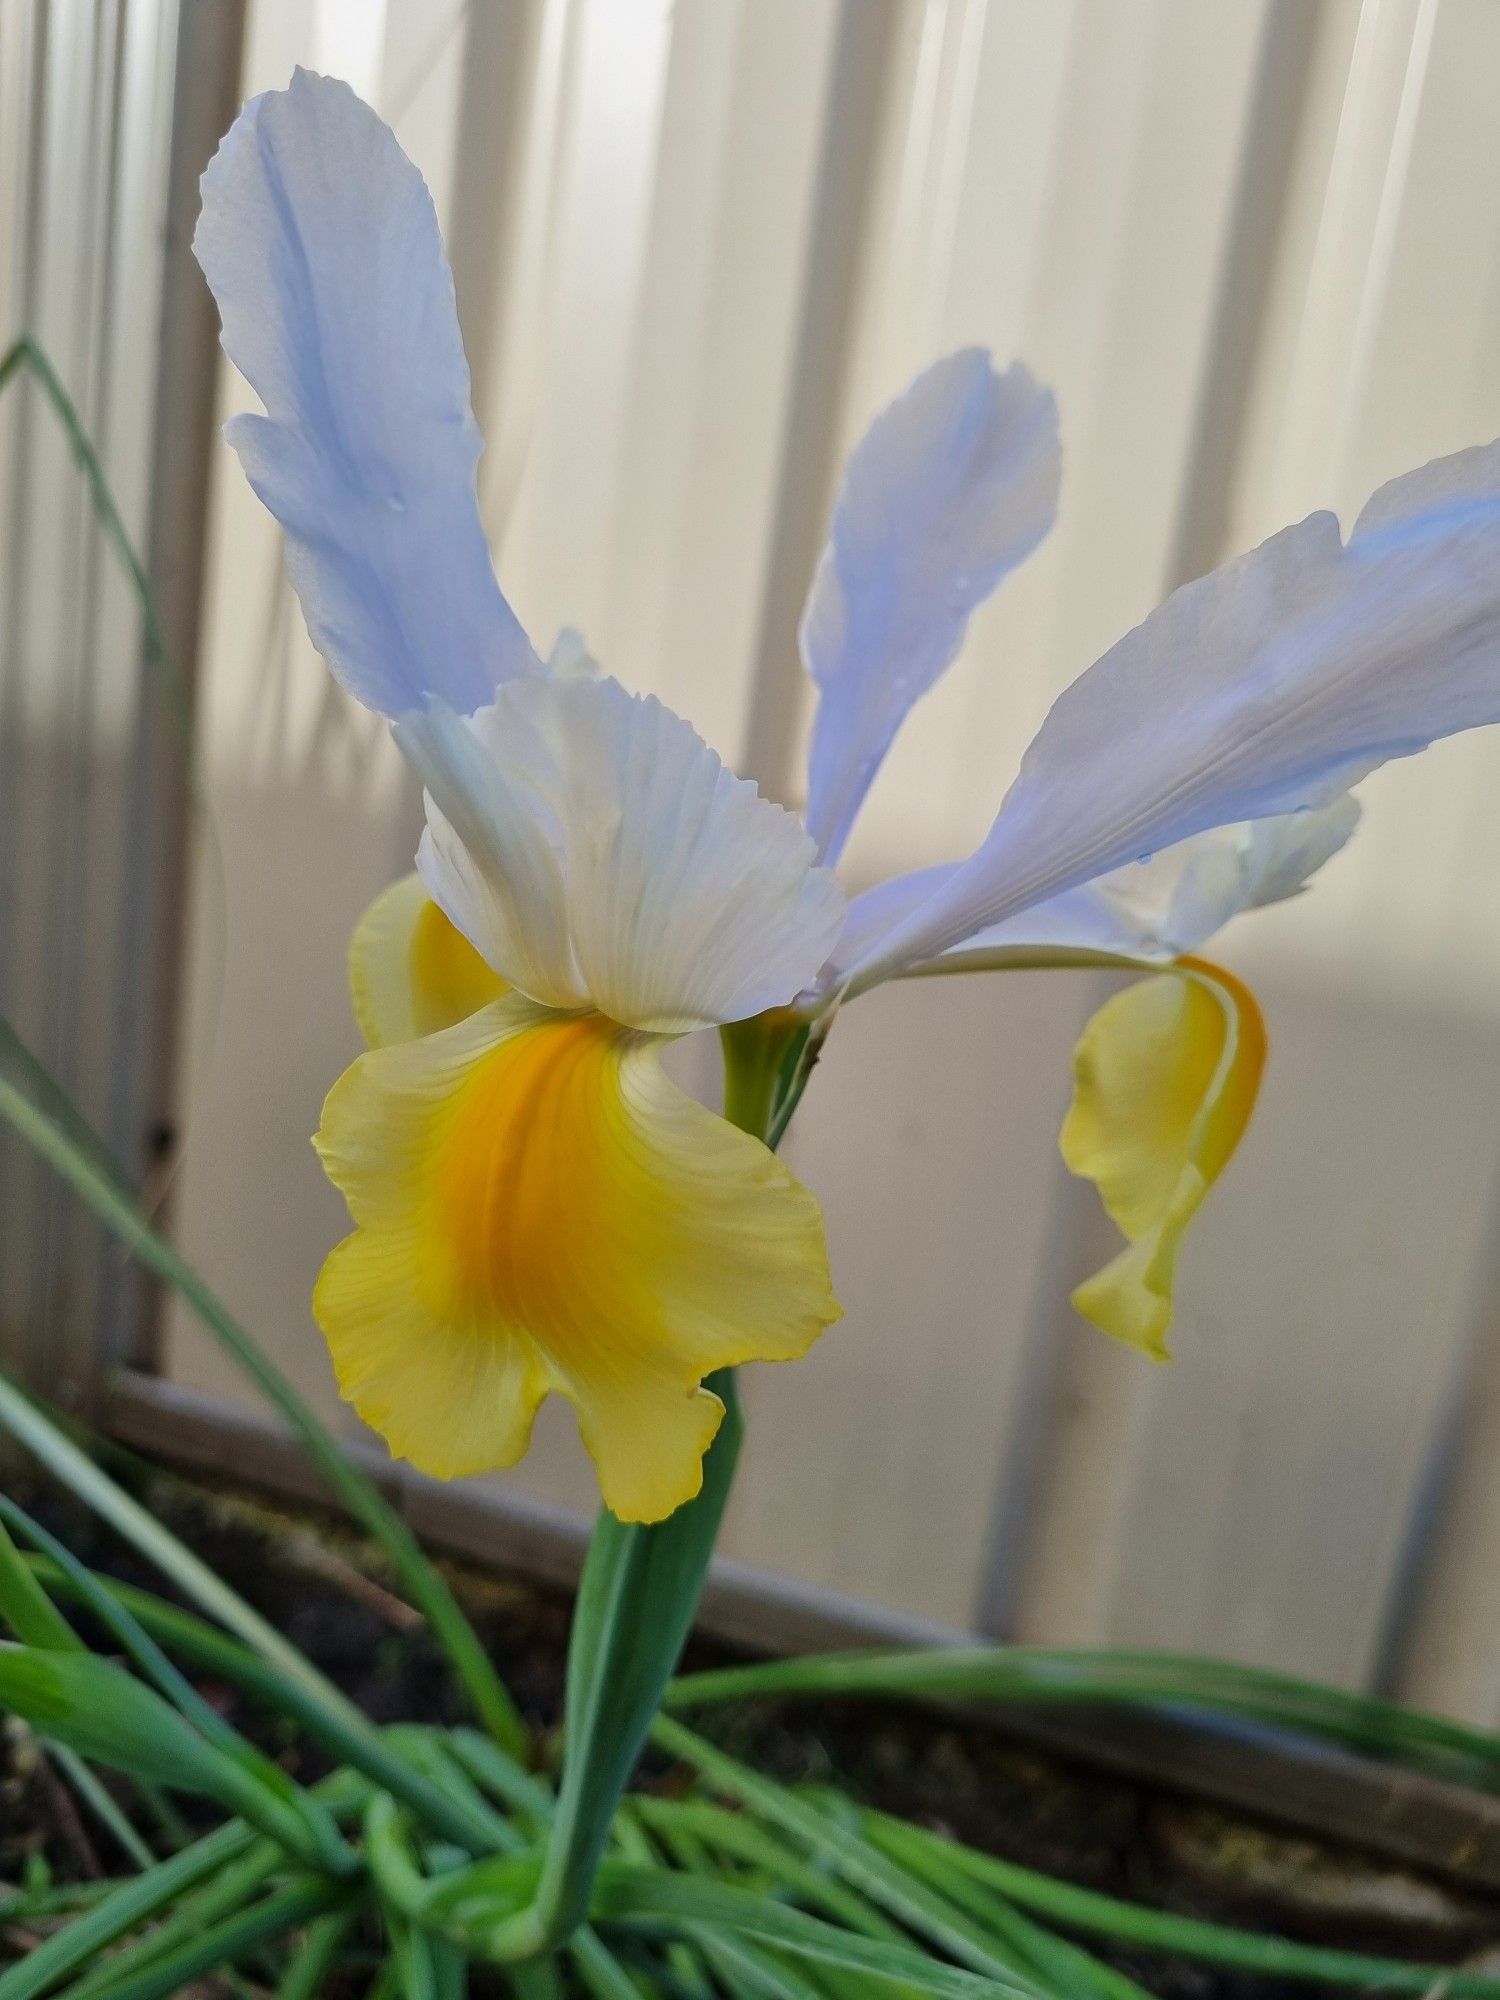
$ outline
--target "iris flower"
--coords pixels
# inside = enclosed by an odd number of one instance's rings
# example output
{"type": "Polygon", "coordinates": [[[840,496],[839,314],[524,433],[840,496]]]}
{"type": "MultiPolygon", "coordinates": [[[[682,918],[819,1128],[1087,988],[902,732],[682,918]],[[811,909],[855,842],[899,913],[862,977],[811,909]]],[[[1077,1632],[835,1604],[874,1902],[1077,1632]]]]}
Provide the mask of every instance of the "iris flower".
{"type": "Polygon", "coordinates": [[[1057,505],[1059,458],[1054,402],[1026,370],[966,349],[932,365],[878,417],[848,463],[801,633],[817,702],[802,823],[729,772],[685,720],[589,671],[571,638],[542,660],[497,586],[475,499],[478,436],[448,270],[430,197],[389,130],[345,85],[301,73],[246,107],[205,176],[196,250],[222,312],[225,348],[266,407],[228,427],[252,485],[278,521],[312,639],[347,692],[387,718],[425,790],[426,826],[413,875],[379,897],[353,938],[352,994],[368,1048],[330,1092],[316,1144],[355,1225],[324,1266],[313,1301],[344,1393],[398,1454],[443,1477],[514,1464],[549,1391],[572,1402],[606,1502],[623,1519],[658,1520],[693,1495],[723,1408],[704,1378],[733,1363],[797,1358],[836,1317],[818,1205],[763,1142],[679,1092],[660,1065],[668,1041],[704,1027],[761,1019],[825,1035],[839,1007],[887,978],[1036,965],[1116,965],[1148,972],[1099,1011],[1082,1039],[1062,1148],[1071,1168],[1095,1182],[1126,1246],[1075,1298],[1085,1315],[1148,1353],[1163,1353],[1182,1231],[1239,1142],[1254,1103],[1266,1042],[1253,997],[1198,951],[1237,912],[1296,893],[1354,830],[1350,786],[1382,762],[1500,715],[1500,445],[1459,453],[1382,487],[1345,537],[1321,512],[1179,591],[1071,684],[1047,716],[975,852],[846,899],[831,871],[904,717],[957,656],[970,615],[1048,531],[1057,505]]]}

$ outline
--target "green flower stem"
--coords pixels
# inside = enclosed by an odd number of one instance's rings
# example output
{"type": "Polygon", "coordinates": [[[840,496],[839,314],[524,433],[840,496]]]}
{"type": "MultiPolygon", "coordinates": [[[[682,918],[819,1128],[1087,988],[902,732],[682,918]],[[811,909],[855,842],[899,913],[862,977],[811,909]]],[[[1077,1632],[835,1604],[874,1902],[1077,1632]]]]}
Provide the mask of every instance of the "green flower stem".
{"type": "Polygon", "coordinates": [[[788,1012],[777,1011],[725,1026],[719,1031],[724,1060],[724,1117],[739,1129],[770,1144],[779,1136],[778,1115],[799,1055],[809,1036],[808,1022],[788,1012]]]}
{"type": "MultiPolygon", "coordinates": [[[[423,1873],[391,1799],[375,1795],[365,1813],[368,1857],[386,1900],[412,1922],[427,1923],[432,1881],[423,1873]]],[[[594,2000],[643,2000],[639,1990],[613,1953],[586,1925],[575,1931],[566,1948],[576,1976],[594,2000]]],[[[528,1843],[521,1831],[503,1822],[496,1823],[493,1852],[519,1862],[527,1855],[528,1843]]],[[[471,1732],[463,1732],[473,1764],[493,1776],[500,1753],[490,1741],[471,1732]]],[[[535,1959],[516,1965],[510,1976],[519,1989],[523,1981],[532,1987],[554,1975],[550,1960],[535,1959]]],[[[452,1740],[439,1732],[407,1732],[428,1735],[433,1758],[458,1763],[452,1740]]],[[[531,1811],[538,1809],[535,1792],[527,1794],[531,1811]]]]}
{"type": "MultiPolygon", "coordinates": [[[[598,1518],[581,1578],[569,1647],[563,1776],[535,1895],[497,1934],[496,1956],[518,1962],[547,1955],[582,1925],[615,1813],[690,1630],[729,1494],[744,1428],[733,1372],[725,1370],[707,1381],[725,1403],[725,1417],[705,1459],[701,1492],[666,1520],[649,1526],[622,1523],[605,1509],[598,1518]]],[[[808,1040],[808,1023],[791,1014],[772,1014],[724,1030],[726,1119],[757,1139],[784,1131],[806,1076],[798,1063],[808,1040]]]]}
{"type": "MultiPolygon", "coordinates": [[[[531,1735],[462,1610],[409,1528],[368,1479],[355,1468],[309,1406],[196,1273],[140,1215],[118,1181],[8,1078],[0,1073],[0,1113],[155,1275],[174,1287],[260,1391],[285,1417],[338,1497],[384,1549],[399,1580],[446,1649],[483,1723],[512,1754],[527,1755],[531,1735]]],[[[203,1606],[294,1676],[317,1681],[326,1698],[343,1699],[302,1657],[203,1567],[172,1544],[177,1556],[176,1578],[203,1606]],[[192,1583],[179,1572],[192,1563],[192,1583]]],[[[119,1495],[114,1512],[130,1507],[139,1547],[142,1523],[154,1530],[152,1541],[159,1551],[168,1540],[143,1511],[119,1495]]],[[[73,1466],[90,1464],[81,1453],[74,1453],[73,1466]]]]}
{"type": "Polygon", "coordinates": [[[624,1524],[602,1510],[585,1563],[570,1640],[565,1725],[567,1752],[545,1861],[533,1905],[519,1915],[501,1955],[524,1959],[553,1949],[583,1922],[614,1814],[691,1626],[731,1485],[744,1426],[733,1376],[726,1370],[708,1381],[726,1404],[725,1418],[705,1459],[703,1488],[697,1498],[657,1525],[624,1524]]]}

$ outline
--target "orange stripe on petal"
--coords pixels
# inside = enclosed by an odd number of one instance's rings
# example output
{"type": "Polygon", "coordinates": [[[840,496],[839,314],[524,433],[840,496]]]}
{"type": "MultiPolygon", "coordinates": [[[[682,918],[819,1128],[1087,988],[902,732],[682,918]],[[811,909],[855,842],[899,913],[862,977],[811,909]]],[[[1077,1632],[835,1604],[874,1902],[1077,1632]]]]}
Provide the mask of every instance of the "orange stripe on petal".
{"type": "Polygon", "coordinates": [[[1090,1020],[1074,1054],[1075,1091],[1060,1139],[1069,1170],[1096,1183],[1104,1205],[1130,1246],[1072,1294],[1074,1307],[1103,1330],[1157,1359],[1167,1358],[1176,1262],[1187,1226],[1238,1145],[1254,1108],[1266,1054],[1265,1028],[1255,997],[1232,975],[1203,961],[1183,957],[1169,970],[1131,986],[1109,1000],[1090,1020]]]}
{"type": "Polygon", "coordinates": [[[344,1394],[399,1455],[444,1478],[515,1463],[525,1450],[537,1404],[552,1389],[573,1402],[607,1502],[622,1519],[659,1520],[699,1490],[702,1456],[719,1425],[723,1406],[700,1384],[714,1369],[747,1361],[796,1358],[839,1313],[829,1289],[821,1216],[815,1201],[768,1150],[679,1092],[660,1069],[658,1040],[591,1015],[550,1014],[513,995],[436,1036],[372,1051],[356,1061],[330,1094],[317,1144],[327,1171],[346,1196],[357,1231],[329,1257],[313,1300],[344,1394]]]}
{"type": "Polygon", "coordinates": [[[506,993],[507,986],[429,897],[418,875],[412,872],[378,895],[361,918],[351,939],[349,965],[351,995],[356,1021],[371,1048],[414,1039],[453,1025],[506,993]]]}

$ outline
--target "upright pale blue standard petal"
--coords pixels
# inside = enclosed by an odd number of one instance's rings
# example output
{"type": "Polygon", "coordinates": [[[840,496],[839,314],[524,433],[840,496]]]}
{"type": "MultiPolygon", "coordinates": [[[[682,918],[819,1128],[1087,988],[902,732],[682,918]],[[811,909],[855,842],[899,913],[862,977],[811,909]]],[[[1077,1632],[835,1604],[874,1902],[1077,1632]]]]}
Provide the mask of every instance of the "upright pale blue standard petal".
{"type": "Polygon", "coordinates": [[[803,658],[820,694],[810,753],[806,822],[824,861],[836,862],[871,783],[909,709],[954,660],[972,612],[1044,536],[1055,517],[1060,470],[1055,404],[1020,364],[998,374],[985,351],[967,348],[932,365],[877,417],[849,461],[801,629],[803,658]]]}
{"type": "Polygon", "coordinates": [[[365,705],[391,716],[411,711],[435,694],[463,713],[490,702],[499,683],[537,666],[531,646],[496,583],[474,491],[481,440],[470,408],[468,371],[457,322],[452,281],[427,187],[380,118],[343,83],[298,70],[289,88],[247,104],[206,171],[194,250],[220,308],[225,350],[265,404],[266,415],[241,415],[227,427],[251,484],[285,531],[288,569],[314,641],[338,679],[365,705]]]}
{"type": "Polygon", "coordinates": [[[1500,719],[1500,443],[1436,462],[1379,490],[1345,544],[1332,514],[1317,514],[1178,592],[1077,680],[1052,706],[983,844],[894,926],[856,972],[858,986],[945,951],[970,936],[1139,858],[1225,823],[1326,806],[1382,761],[1414,753],[1441,737],[1500,719]]]}

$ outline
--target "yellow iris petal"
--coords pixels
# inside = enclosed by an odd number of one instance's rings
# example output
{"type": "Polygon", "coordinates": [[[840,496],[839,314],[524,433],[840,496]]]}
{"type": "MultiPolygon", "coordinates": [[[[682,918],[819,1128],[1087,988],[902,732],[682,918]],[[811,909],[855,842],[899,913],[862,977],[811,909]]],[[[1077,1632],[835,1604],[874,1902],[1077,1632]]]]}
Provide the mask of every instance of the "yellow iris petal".
{"type": "Polygon", "coordinates": [[[357,1230],[331,1253],[314,1292],[314,1312],[329,1343],[342,1392],[398,1455],[443,1478],[514,1464],[524,1454],[538,1403],[553,1389],[573,1403],[607,1503],[622,1520],[660,1520],[699,1491],[702,1457],[724,1413],[702,1378],[723,1365],[798,1357],[840,1312],[830,1292],[821,1214],[814,1199],[767,1149],[681,1093],[661,1071],[658,1040],[595,1016],[549,1014],[514,994],[438,1034],[373,1050],[357,1060],[329,1094],[316,1144],[330,1177],[345,1195],[357,1230]]]}
{"type": "Polygon", "coordinates": [[[351,993],[356,1021],[371,1048],[411,1040],[451,1026],[507,992],[507,986],[429,897],[418,875],[412,872],[378,895],[357,924],[350,946],[349,969],[351,993]]]}
{"type": "Polygon", "coordinates": [[[1176,1261],[1186,1227],[1239,1143],[1253,1110],[1266,1055],[1266,1036],[1259,1008],[1248,988],[1222,969],[1185,957],[1169,971],[1139,982],[1110,999],[1091,1019],[1075,1053],[1075,1092],[1060,1141],[1069,1170],[1091,1181],[1130,1246],[1072,1294],[1074,1307],[1103,1330],[1151,1356],[1166,1359],[1176,1261]]]}

